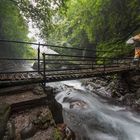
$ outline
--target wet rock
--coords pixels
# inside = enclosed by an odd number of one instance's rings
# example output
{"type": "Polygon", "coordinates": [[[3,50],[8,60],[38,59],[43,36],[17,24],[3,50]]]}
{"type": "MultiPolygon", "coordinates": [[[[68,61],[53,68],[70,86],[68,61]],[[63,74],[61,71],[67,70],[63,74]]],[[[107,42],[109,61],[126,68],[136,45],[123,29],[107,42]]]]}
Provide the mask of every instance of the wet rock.
{"type": "Polygon", "coordinates": [[[57,128],[54,129],[53,137],[54,139],[59,138],[58,140],[60,139],[61,140],[75,140],[76,139],[75,134],[67,125],[63,123],[64,124],[59,124],[58,123],[57,128]]]}
{"type": "Polygon", "coordinates": [[[5,133],[5,131],[8,120],[10,113],[10,106],[8,104],[4,103],[3,103],[1,104],[0,105],[0,139],[2,139],[5,133]]]}
{"type": "Polygon", "coordinates": [[[139,98],[136,102],[136,104],[140,105],[140,100],[139,98]]]}
{"type": "Polygon", "coordinates": [[[34,124],[30,122],[28,125],[29,126],[27,126],[21,130],[20,135],[22,140],[29,138],[33,136],[34,136],[38,129],[37,128],[35,124],[34,126],[34,124]]]}
{"type": "Polygon", "coordinates": [[[104,86],[108,85],[106,84],[108,83],[102,80],[96,80],[95,82],[99,87],[104,86]]]}
{"type": "Polygon", "coordinates": [[[129,90],[134,93],[136,93],[136,92],[140,87],[140,71],[138,70],[133,70],[133,71],[122,73],[122,77],[126,80],[125,81],[128,85],[129,90]]]}
{"type": "Polygon", "coordinates": [[[88,107],[87,103],[81,100],[76,100],[78,101],[74,101],[70,103],[70,108],[84,109],[88,107]]]}
{"type": "Polygon", "coordinates": [[[68,127],[66,127],[65,130],[65,134],[66,140],[75,140],[76,138],[75,133],[68,127]]]}
{"type": "Polygon", "coordinates": [[[33,64],[32,68],[37,69],[38,69],[38,62],[36,60],[33,64]]]}
{"type": "Polygon", "coordinates": [[[133,94],[127,94],[123,97],[122,101],[124,104],[129,105],[133,105],[135,102],[135,95],[133,94]]]}
{"type": "MultiPolygon", "coordinates": [[[[34,69],[38,69],[38,61],[35,61],[33,64],[32,68],[34,69]]],[[[40,69],[43,69],[43,64],[44,63],[40,62],[40,69]]]]}
{"type": "Polygon", "coordinates": [[[117,80],[115,80],[111,82],[106,88],[106,89],[111,95],[111,97],[116,98],[120,98],[121,96],[120,92],[118,90],[119,85],[117,80]]]}

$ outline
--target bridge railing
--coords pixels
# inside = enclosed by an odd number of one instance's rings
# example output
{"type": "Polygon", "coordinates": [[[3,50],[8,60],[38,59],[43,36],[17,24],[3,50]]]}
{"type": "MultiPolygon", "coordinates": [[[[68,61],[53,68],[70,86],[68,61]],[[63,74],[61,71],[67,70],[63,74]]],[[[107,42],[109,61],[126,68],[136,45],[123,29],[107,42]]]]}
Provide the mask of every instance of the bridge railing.
{"type": "Polygon", "coordinates": [[[33,62],[39,60],[37,59],[29,59],[13,58],[2,58],[4,57],[0,58],[0,74],[9,74],[20,73],[33,72],[37,72],[39,71],[32,68],[33,62]]]}
{"type": "Polygon", "coordinates": [[[10,50],[8,50],[9,49],[11,48],[8,46],[12,46],[13,48],[14,44],[17,48],[14,49],[19,49],[20,46],[21,51],[22,53],[22,49],[21,44],[28,45],[29,49],[30,48],[30,45],[36,46],[34,47],[38,49],[36,50],[38,55],[34,58],[31,56],[28,58],[15,57],[14,54],[11,53],[11,54],[5,57],[4,58],[4,54],[5,52],[0,53],[1,54],[3,55],[1,56],[0,57],[0,74],[13,73],[13,74],[16,73],[20,73],[35,72],[39,72],[40,66],[39,62],[42,61],[40,57],[40,43],[25,42],[21,41],[7,40],[1,40],[0,38],[0,46],[4,46],[5,48],[7,47],[7,52],[9,51],[10,53],[10,50]],[[33,63],[36,62],[38,63],[35,63],[35,64],[37,68],[38,69],[34,69],[33,67],[33,63]]]}
{"type": "MultiPolygon", "coordinates": [[[[83,55],[85,50],[83,49],[74,48],[68,47],[70,48],[64,47],[60,47],[63,48],[63,52],[62,50],[61,53],[52,54],[48,52],[47,53],[43,53],[43,70],[42,74],[44,75],[44,80],[46,77],[46,76],[48,77],[60,75],[64,76],[72,74],[74,74],[78,76],[80,74],[89,73],[95,71],[102,71],[103,73],[109,68],[117,68],[121,66],[126,66],[130,68],[131,60],[132,58],[113,57],[100,57],[95,54],[102,52],[107,53],[112,53],[112,51],[108,52],[109,51],[100,51],[90,50],[86,50],[88,55],[83,55]],[[89,52],[91,53],[88,53],[89,52]]],[[[58,47],[59,49],[59,46],[50,46],[48,45],[46,46],[53,49],[54,47],[56,48],[58,47]]],[[[118,49],[117,51],[119,51],[118,49]]]]}
{"type": "MultiPolygon", "coordinates": [[[[25,71],[21,70],[8,71],[9,73],[16,72],[37,72],[41,73],[44,77],[49,76],[56,75],[68,75],[71,73],[77,74],[90,72],[94,70],[102,70],[104,73],[107,68],[111,68],[118,67],[125,65],[130,67],[132,58],[111,57],[99,57],[99,55],[97,54],[104,53],[112,53],[112,51],[108,51],[102,50],[103,51],[91,49],[85,49],[69,47],[60,46],[37,43],[26,42],[18,41],[0,40],[0,42],[5,43],[15,43],[32,45],[36,46],[37,50],[37,57],[32,59],[12,58],[0,58],[0,61],[7,61],[5,60],[12,61],[17,61],[21,62],[28,61],[37,61],[36,65],[37,65],[36,69],[26,70],[25,71]],[[52,54],[52,51],[49,50],[54,50],[52,54]]],[[[121,50],[114,50],[114,52],[119,51],[123,51],[121,50]]],[[[5,72],[6,71],[2,72],[5,73],[5,72]]]]}

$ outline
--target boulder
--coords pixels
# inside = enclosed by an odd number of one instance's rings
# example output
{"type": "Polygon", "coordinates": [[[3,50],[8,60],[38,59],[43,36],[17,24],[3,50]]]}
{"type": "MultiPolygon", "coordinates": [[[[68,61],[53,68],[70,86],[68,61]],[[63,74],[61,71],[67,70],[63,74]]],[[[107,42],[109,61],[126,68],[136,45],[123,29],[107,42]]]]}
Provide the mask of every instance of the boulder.
{"type": "MultiPolygon", "coordinates": [[[[38,61],[35,61],[33,64],[32,68],[34,69],[38,69],[38,61]]],[[[43,66],[43,62],[40,62],[40,67],[42,70],[43,66]]]]}
{"type": "Polygon", "coordinates": [[[30,122],[26,127],[21,130],[20,135],[22,140],[29,138],[33,136],[34,136],[37,131],[37,127],[32,123],[30,122]]]}
{"type": "Polygon", "coordinates": [[[33,64],[32,68],[34,69],[38,69],[38,62],[36,60],[33,64]]]}

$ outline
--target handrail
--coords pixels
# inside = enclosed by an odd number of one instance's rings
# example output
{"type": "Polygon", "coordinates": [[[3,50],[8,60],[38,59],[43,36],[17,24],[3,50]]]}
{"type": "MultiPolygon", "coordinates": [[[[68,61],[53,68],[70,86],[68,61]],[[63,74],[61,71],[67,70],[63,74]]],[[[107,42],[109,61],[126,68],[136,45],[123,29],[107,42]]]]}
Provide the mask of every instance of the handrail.
{"type": "MultiPolygon", "coordinates": [[[[14,43],[28,44],[31,45],[35,45],[39,46],[37,45],[43,46],[55,48],[59,48],[68,49],[74,50],[85,51],[85,49],[78,48],[74,47],[65,47],[57,45],[46,44],[42,43],[37,43],[24,41],[20,41],[10,40],[6,40],[0,39],[0,42],[7,43],[7,42],[14,43]]],[[[107,52],[110,53],[118,51],[121,51],[123,49],[119,48],[117,49],[119,50],[107,51],[103,51],[105,50],[101,51],[93,49],[86,49],[86,52],[97,52],[95,53],[100,52],[105,52],[103,53],[107,52]]]]}
{"type": "MultiPolygon", "coordinates": [[[[2,58],[4,57],[0,58],[0,60],[31,60],[35,61],[39,59],[34,58],[32,59],[20,58],[2,58]]],[[[42,60],[43,60],[43,59],[42,58],[42,60]]]]}
{"type": "Polygon", "coordinates": [[[19,41],[5,40],[1,40],[0,38],[0,42],[4,42],[4,43],[8,42],[15,43],[20,43],[33,45],[37,45],[38,47],[37,52],[38,50],[38,53],[37,58],[14,58],[0,57],[0,61],[4,61],[6,60],[11,61],[9,60],[20,61],[36,61],[37,63],[37,70],[32,70],[26,71],[28,70],[23,71],[19,69],[20,70],[13,71],[15,70],[11,71],[0,72],[0,74],[6,74],[25,73],[32,73],[36,72],[42,75],[43,79],[42,81],[44,86],[45,86],[45,81],[47,76],[50,77],[54,75],[68,75],[72,73],[75,74],[86,73],[95,71],[97,72],[101,70],[102,70],[103,73],[105,73],[107,68],[109,68],[108,70],[110,70],[110,68],[116,67],[118,67],[125,64],[129,66],[130,66],[131,61],[132,57],[112,57],[114,56],[103,57],[96,54],[99,52],[101,52],[106,53],[104,52],[110,53],[120,51],[120,50],[107,51],[101,50],[102,51],[97,50],[87,49],[76,48],[60,46],[45,44],[29,42],[19,41]],[[83,56],[81,52],[76,54],[70,54],[72,53],[66,54],[60,54],[42,53],[42,57],[41,58],[40,47],[43,46],[55,48],[60,48],[67,49],[90,52],[94,54],[92,55],[83,56]]]}

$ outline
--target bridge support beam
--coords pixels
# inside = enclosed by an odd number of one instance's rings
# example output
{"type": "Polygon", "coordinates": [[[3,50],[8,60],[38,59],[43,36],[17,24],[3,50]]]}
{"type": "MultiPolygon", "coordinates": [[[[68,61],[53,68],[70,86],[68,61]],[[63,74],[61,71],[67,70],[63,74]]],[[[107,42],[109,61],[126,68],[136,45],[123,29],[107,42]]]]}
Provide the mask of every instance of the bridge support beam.
{"type": "Polygon", "coordinates": [[[62,112],[63,110],[62,105],[56,101],[54,94],[53,89],[48,89],[51,87],[45,87],[45,92],[47,95],[47,99],[49,103],[48,106],[52,114],[54,120],[56,124],[59,124],[64,123],[62,112]]]}

